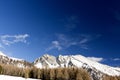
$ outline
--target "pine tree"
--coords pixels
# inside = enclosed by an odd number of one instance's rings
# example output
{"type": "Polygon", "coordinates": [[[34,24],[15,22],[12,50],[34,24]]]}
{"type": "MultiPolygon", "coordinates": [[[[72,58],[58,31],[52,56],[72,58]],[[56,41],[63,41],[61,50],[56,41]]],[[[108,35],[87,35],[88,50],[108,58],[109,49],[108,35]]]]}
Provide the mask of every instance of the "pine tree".
{"type": "Polygon", "coordinates": [[[50,80],[55,80],[55,69],[50,69],[50,80]]]}
{"type": "Polygon", "coordinates": [[[63,72],[64,73],[63,78],[65,80],[69,80],[69,77],[68,70],[69,69],[65,68],[64,67],[63,72]]]}
{"type": "Polygon", "coordinates": [[[33,78],[37,78],[37,68],[33,67],[32,69],[33,73],[33,78]]]}
{"type": "Polygon", "coordinates": [[[81,74],[80,70],[78,70],[76,74],[76,80],[83,80],[81,74]]]}
{"type": "Polygon", "coordinates": [[[56,70],[56,79],[58,80],[62,80],[63,75],[62,70],[61,68],[57,69],[56,70]]]}
{"type": "Polygon", "coordinates": [[[75,80],[76,78],[76,70],[77,72],[76,68],[69,68],[68,71],[69,75],[69,79],[71,80],[75,80]]]}
{"type": "Polygon", "coordinates": [[[116,80],[120,80],[120,76],[115,77],[118,79],[116,80]]]}
{"type": "Polygon", "coordinates": [[[2,66],[0,64],[0,74],[2,74],[2,66]]]}
{"type": "Polygon", "coordinates": [[[91,80],[90,76],[87,71],[83,69],[78,69],[81,71],[81,75],[83,80],[91,80]]]}
{"type": "Polygon", "coordinates": [[[37,78],[40,79],[42,78],[42,72],[39,68],[37,71],[37,78]]]}
{"type": "Polygon", "coordinates": [[[49,80],[50,79],[50,75],[49,71],[50,73],[49,69],[45,68],[47,69],[44,69],[43,76],[44,74],[44,79],[42,80],[49,80]]]}
{"type": "Polygon", "coordinates": [[[25,69],[24,76],[25,78],[29,78],[29,69],[25,69]]]}

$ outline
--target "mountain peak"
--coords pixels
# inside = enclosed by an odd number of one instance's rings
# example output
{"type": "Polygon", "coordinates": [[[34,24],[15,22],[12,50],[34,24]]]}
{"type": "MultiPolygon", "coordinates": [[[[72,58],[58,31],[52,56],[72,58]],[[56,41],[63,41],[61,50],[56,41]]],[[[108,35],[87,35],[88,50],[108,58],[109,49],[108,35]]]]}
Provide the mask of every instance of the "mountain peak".
{"type": "Polygon", "coordinates": [[[42,56],[44,57],[48,57],[53,56],[47,53],[42,56]]]}

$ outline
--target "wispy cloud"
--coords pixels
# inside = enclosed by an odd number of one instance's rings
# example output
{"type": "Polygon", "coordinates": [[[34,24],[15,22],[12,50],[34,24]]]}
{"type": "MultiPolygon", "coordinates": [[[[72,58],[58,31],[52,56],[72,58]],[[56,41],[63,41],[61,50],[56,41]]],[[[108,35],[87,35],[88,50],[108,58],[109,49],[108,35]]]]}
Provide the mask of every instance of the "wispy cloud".
{"type": "Polygon", "coordinates": [[[93,57],[86,57],[89,59],[93,61],[100,62],[104,60],[103,58],[93,57]]]}
{"type": "Polygon", "coordinates": [[[117,61],[120,61],[120,58],[115,58],[111,60],[117,61]]]}
{"type": "Polygon", "coordinates": [[[83,44],[87,42],[88,40],[89,39],[85,38],[79,42],[81,43],[79,44],[83,44]]]}
{"type": "Polygon", "coordinates": [[[58,34],[56,35],[57,39],[52,41],[51,42],[51,47],[50,45],[47,49],[47,51],[50,50],[55,49],[60,50],[68,48],[72,46],[78,46],[83,49],[88,49],[88,42],[93,41],[91,40],[97,39],[95,38],[99,36],[98,35],[96,36],[87,35],[83,34],[85,35],[82,34],[79,36],[74,37],[65,35],[63,34],[58,34]]]}
{"type": "Polygon", "coordinates": [[[62,48],[59,42],[57,41],[52,41],[52,43],[50,47],[45,50],[48,51],[52,49],[56,49],[61,50],[62,48]]]}
{"type": "Polygon", "coordinates": [[[24,43],[28,43],[27,42],[26,38],[30,36],[27,34],[20,34],[18,35],[2,35],[0,36],[1,42],[3,45],[9,45],[20,42],[24,43]]]}

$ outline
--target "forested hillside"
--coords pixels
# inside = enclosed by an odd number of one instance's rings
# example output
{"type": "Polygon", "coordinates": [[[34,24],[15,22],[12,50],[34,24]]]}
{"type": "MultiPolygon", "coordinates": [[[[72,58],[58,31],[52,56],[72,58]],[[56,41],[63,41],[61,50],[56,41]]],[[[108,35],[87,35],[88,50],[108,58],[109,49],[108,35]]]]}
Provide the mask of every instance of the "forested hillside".
{"type": "MultiPolygon", "coordinates": [[[[27,78],[32,78],[46,80],[92,80],[91,76],[85,69],[79,68],[51,68],[53,69],[47,68],[39,69],[35,67],[29,68],[19,68],[11,65],[7,65],[1,64],[0,67],[0,74],[4,75],[17,76],[27,78]]],[[[120,80],[120,77],[116,76],[114,77],[112,76],[104,75],[102,80],[120,80]]]]}

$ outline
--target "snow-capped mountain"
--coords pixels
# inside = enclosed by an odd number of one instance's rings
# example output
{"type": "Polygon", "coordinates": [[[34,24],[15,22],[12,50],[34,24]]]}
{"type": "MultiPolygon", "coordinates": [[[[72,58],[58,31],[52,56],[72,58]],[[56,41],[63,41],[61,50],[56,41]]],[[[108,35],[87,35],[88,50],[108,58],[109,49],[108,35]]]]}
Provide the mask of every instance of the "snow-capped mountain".
{"type": "Polygon", "coordinates": [[[30,67],[32,65],[30,63],[22,59],[21,59],[10,57],[6,55],[2,52],[0,50],[0,63],[4,64],[8,64],[12,65],[23,68],[26,67],[30,67]]]}
{"type": "Polygon", "coordinates": [[[93,79],[94,80],[102,80],[102,78],[104,74],[112,76],[120,76],[120,68],[116,67],[113,67],[99,63],[95,61],[91,60],[88,58],[81,55],[64,55],[66,56],[60,55],[57,57],[50,55],[46,54],[41,57],[40,57],[33,62],[33,64],[33,65],[31,63],[28,62],[22,59],[18,59],[16,58],[10,57],[6,55],[2,52],[0,52],[0,63],[5,64],[15,65],[14,66],[25,68],[23,67],[33,67],[34,64],[34,66],[36,66],[38,68],[57,68],[72,67],[82,68],[87,70],[90,74],[93,79]]]}
{"type": "Polygon", "coordinates": [[[66,67],[74,67],[83,68],[87,70],[95,80],[100,80],[100,79],[104,73],[105,74],[112,76],[120,76],[120,68],[111,67],[106,65],[104,65],[95,61],[88,59],[88,58],[81,55],[68,55],[64,56],[60,55],[57,57],[51,55],[45,54],[47,55],[42,55],[44,56],[40,57],[34,61],[34,65],[38,68],[47,68],[45,67],[49,68],[53,68],[66,67]]]}

